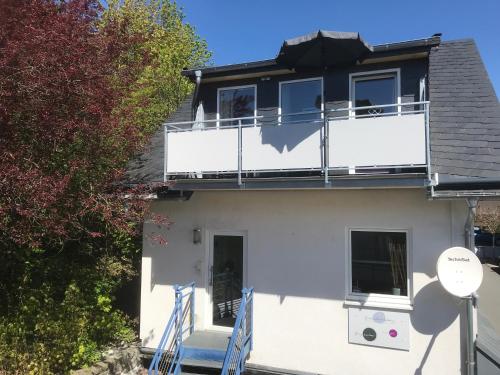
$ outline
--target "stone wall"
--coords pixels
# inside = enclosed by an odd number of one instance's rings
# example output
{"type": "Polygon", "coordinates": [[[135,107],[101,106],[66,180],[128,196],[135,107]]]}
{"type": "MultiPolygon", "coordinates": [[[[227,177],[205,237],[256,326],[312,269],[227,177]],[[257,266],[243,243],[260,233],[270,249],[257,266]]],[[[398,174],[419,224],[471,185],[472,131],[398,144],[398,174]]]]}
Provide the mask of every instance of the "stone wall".
{"type": "Polygon", "coordinates": [[[105,353],[102,360],[91,367],[78,370],[72,372],[71,375],[138,375],[143,373],[143,367],[142,367],[140,350],[138,344],[123,348],[117,348],[109,350],[105,353]]]}

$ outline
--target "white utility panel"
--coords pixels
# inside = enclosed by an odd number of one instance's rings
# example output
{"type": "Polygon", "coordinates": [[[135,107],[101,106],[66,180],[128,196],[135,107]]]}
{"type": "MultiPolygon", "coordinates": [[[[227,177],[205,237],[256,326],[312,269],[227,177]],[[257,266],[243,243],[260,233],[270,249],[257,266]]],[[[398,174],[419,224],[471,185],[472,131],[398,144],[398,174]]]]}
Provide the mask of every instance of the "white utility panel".
{"type": "Polygon", "coordinates": [[[367,309],[361,308],[348,308],[349,320],[349,343],[359,344],[371,346],[384,347],[409,351],[409,313],[367,309]]]}

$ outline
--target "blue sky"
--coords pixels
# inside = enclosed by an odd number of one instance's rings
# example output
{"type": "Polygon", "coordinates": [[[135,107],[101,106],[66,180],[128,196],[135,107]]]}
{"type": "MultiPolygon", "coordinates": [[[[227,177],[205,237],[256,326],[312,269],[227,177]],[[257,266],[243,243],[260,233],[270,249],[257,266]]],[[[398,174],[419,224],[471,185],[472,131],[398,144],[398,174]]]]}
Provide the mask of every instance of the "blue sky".
{"type": "Polygon", "coordinates": [[[321,29],[341,31],[358,31],[368,43],[374,44],[427,37],[437,32],[443,33],[443,39],[447,40],[471,37],[475,39],[498,96],[500,95],[500,0],[458,0],[454,1],[426,0],[409,1],[357,0],[246,0],[178,0],[177,2],[184,10],[186,21],[195,27],[199,35],[207,40],[209,48],[213,53],[213,62],[218,65],[266,59],[275,57],[284,39],[300,35],[321,29]]]}

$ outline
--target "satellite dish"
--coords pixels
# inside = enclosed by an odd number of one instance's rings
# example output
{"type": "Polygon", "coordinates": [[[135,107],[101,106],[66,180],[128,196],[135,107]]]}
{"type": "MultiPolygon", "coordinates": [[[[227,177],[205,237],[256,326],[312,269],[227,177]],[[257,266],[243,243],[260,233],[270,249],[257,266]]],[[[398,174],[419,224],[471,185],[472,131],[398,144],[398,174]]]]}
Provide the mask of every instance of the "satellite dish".
{"type": "Polygon", "coordinates": [[[483,271],[482,266],[478,258],[472,251],[462,247],[452,247],[443,252],[438,259],[437,264],[437,270],[438,278],[443,287],[451,294],[458,297],[465,297],[470,295],[478,289],[481,284],[483,277],[483,271]]]}

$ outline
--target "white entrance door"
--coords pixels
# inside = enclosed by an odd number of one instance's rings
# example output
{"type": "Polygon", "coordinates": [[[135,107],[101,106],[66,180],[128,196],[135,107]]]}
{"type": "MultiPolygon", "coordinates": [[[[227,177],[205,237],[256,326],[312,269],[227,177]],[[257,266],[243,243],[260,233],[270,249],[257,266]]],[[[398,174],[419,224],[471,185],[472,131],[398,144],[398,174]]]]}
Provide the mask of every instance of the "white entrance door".
{"type": "Polygon", "coordinates": [[[245,235],[241,233],[231,233],[215,232],[210,237],[209,287],[210,293],[210,302],[209,325],[212,329],[227,330],[231,329],[234,325],[242,297],[241,291],[245,282],[245,260],[246,246],[245,235]]]}

